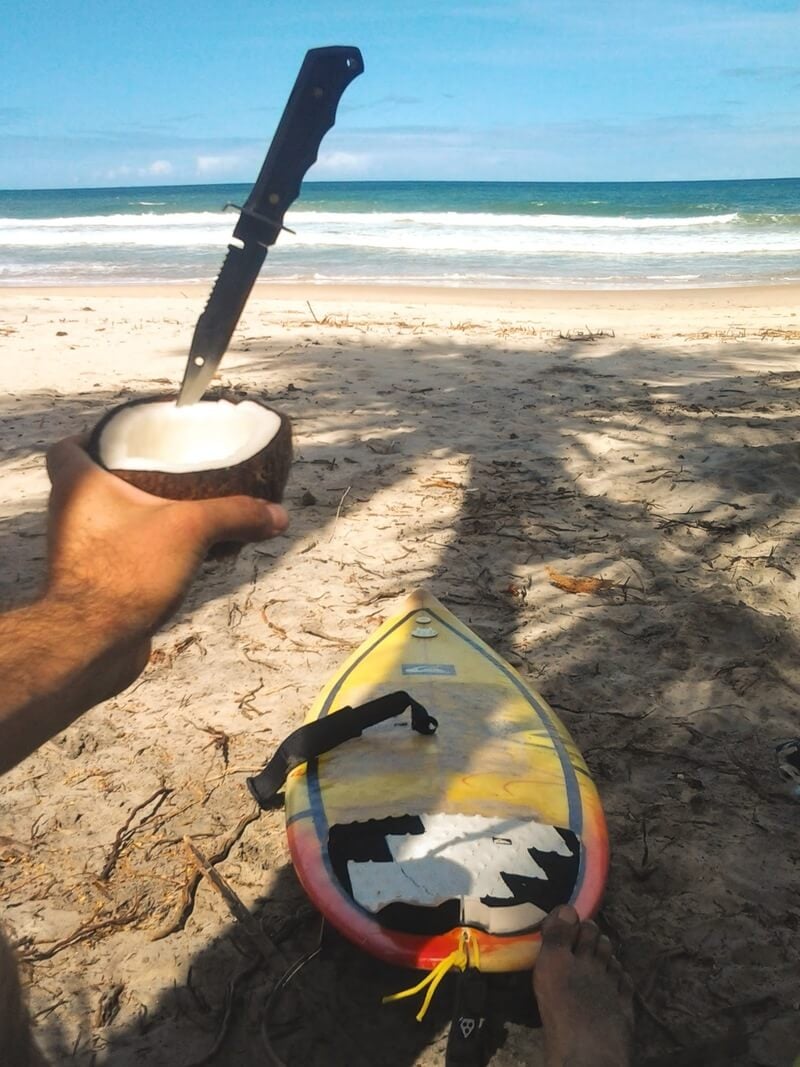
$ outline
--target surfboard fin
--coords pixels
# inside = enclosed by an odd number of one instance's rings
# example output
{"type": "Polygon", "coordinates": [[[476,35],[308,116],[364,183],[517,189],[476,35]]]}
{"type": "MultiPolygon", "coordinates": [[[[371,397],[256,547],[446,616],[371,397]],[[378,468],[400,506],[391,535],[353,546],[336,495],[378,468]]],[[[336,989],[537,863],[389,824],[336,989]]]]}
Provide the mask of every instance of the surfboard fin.
{"type": "Polygon", "coordinates": [[[484,1067],[489,1058],[488,985],[486,977],[477,968],[469,967],[457,976],[454,1007],[446,1051],[445,1067],[484,1067]]]}

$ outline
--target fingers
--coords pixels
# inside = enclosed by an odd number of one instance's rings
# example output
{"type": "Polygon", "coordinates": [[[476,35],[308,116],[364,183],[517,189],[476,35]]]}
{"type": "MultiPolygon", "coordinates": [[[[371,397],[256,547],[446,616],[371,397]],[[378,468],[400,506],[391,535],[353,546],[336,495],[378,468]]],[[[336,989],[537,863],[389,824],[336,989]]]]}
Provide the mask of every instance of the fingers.
{"type": "Polygon", "coordinates": [[[202,534],[208,547],[220,541],[250,542],[264,540],[278,535],[288,527],[289,520],[286,511],[279,505],[246,496],[232,496],[194,502],[190,505],[200,519],[202,534]]]}
{"type": "Polygon", "coordinates": [[[58,442],[49,448],[46,457],[47,471],[52,484],[71,482],[79,475],[89,470],[97,468],[85,450],[85,446],[88,441],[88,435],[73,435],[58,442]]]}
{"type": "Polygon", "coordinates": [[[149,523],[150,537],[155,541],[164,538],[175,553],[188,551],[193,559],[197,553],[202,558],[210,547],[221,542],[241,544],[268,539],[281,533],[288,527],[288,515],[279,505],[244,495],[181,502],[158,497],[143,492],[95,464],[85,450],[87,436],[74,436],[60,441],[48,450],[47,469],[53,488],[50,503],[51,516],[57,517],[69,500],[77,501],[80,487],[83,512],[89,512],[95,530],[113,528],[117,537],[142,535],[141,522],[149,523]]]}

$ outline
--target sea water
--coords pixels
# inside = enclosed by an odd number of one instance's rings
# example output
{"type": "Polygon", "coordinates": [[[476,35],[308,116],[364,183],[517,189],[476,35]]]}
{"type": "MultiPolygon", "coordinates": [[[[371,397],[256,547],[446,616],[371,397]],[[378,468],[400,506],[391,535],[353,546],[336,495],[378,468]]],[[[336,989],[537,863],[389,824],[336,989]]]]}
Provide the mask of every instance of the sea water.
{"type": "MultiPolygon", "coordinates": [[[[369,182],[306,182],[284,221],[295,233],[283,232],[269,254],[262,277],[282,281],[499,287],[631,289],[783,284],[800,281],[800,179],[633,183],[369,182]]],[[[241,204],[249,192],[248,184],[98,189],[0,191],[0,285],[209,282],[216,275],[238,214],[225,204],[241,204]]]]}

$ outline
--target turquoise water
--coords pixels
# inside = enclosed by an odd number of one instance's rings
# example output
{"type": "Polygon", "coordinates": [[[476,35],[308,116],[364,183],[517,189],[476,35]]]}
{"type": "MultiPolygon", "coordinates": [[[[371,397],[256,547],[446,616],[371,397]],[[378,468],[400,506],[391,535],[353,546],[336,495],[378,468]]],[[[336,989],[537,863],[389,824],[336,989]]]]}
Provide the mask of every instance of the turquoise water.
{"type": "MultiPolygon", "coordinates": [[[[307,182],[285,221],[296,233],[283,233],[267,259],[263,275],[277,280],[551,288],[656,288],[756,284],[785,284],[800,281],[800,179],[743,181],[634,183],[307,182]]],[[[248,193],[248,184],[82,190],[0,191],[0,285],[210,281],[216,274],[236,219],[235,211],[223,211],[226,202],[241,203],[248,193]]]]}

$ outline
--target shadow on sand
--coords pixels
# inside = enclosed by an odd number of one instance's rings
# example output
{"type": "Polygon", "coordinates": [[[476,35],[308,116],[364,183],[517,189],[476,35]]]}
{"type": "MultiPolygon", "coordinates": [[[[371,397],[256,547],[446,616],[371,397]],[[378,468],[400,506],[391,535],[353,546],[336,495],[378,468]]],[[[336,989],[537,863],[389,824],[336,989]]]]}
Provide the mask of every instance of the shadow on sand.
{"type": "MultiPolygon", "coordinates": [[[[304,347],[280,361],[266,347],[235,368],[245,389],[264,388],[295,418],[299,447],[288,506],[308,492],[315,502],[294,509],[292,535],[258,560],[258,582],[266,586],[292,544],[322,543],[345,515],[348,539],[357,550],[359,524],[387,529],[386,540],[402,554],[374,563],[362,555],[350,565],[372,611],[423,581],[540,689],[564,719],[586,757],[604,799],[612,844],[612,870],[602,919],[639,988],[639,1062],[738,1066],[787,1062],[800,1040],[795,1013],[799,966],[796,850],[788,846],[798,815],[775,776],[771,744],[796,726],[800,658],[796,624],[798,495],[800,491],[800,381],[787,348],[784,371],[743,375],[731,368],[742,344],[699,353],[676,352],[673,381],[656,381],[647,351],[631,348],[604,354],[587,342],[526,351],[478,337],[438,346],[410,335],[393,348],[304,347]],[[573,598],[548,583],[546,566],[560,573],[601,573],[616,583],[604,594],[573,598]],[[394,486],[405,494],[384,512],[384,494],[394,486]]],[[[253,911],[277,948],[274,965],[254,966],[251,945],[230,925],[193,956],[186,985],[165,990],[131,1025],[97,1025],[77,1042],[60,1031],[55,1012],[41,1018],[38,1030],[58,1063],[181,1066],[264,1062],[259,1030],[265,998],[287,963],[311,949],[318,923],[289,867],[279,866],[261,839],[281,834],[279,822],[260,819],[236,846],[273,865],[270,886],[253,911]],[[226,1037],[215,1057],[202,1061],[223,1026],[226,1037]]],[[[407,1005],[380,1006],[380,996],[409,984],[409,976],[368,959],[337,939],[301,975],[287,1001],[279,1050],[288,1064],[409,1066],[442,1062],[450,998],[444,990],[421,1026],[407,1005]]],[[[116,397],[99,392],[88,397],[26,398],[5,414],[17,424],[18,456],[33,455],[45,418],[52,437],[94,420],[116,397]]],[[[534,1061],[538,1045],[525,976],[498,982],[498,1066],[534,1061]]],[[[212,586],[198,582],[184,612],[244,585],[252,577],[252,549],[212,586]]],[[[31,512],[2,522],[0,537],[36,545],[40,519],[31,512]]],[[[18,580],[24,585],[39,565],[35,547],[18,580]]]]}

